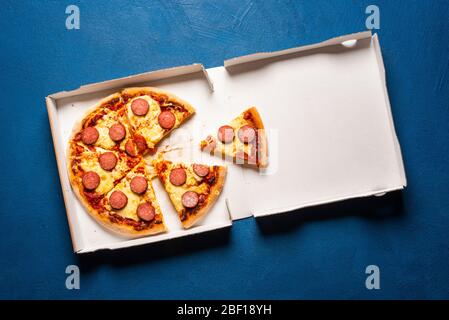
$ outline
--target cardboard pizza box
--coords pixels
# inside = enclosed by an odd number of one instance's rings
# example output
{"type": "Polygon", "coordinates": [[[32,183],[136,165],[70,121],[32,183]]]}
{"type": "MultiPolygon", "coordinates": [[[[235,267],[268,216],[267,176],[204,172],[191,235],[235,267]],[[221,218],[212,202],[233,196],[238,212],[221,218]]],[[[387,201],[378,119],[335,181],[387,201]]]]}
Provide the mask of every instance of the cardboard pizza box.
{"type": "Polygon", "coordinates": [[[206,69],[200,64],[171,68],[83,86],[78,89],[49,95],[46,100],[59,172],[74,250],[78,254],[102,249],[116,249],[176,238],[231,226],[233,220],[281,213],[301,208],[354,198],[379,195],[406,187],[406,181],[402,157],[392,118],[386,85],[384,69],[378,37],[367,31],[335,38],[316,44],[281,51],[249,55],[228,60],[220,67],[206,69]],[[158,149],[171,148],[165,155],[169,160],[223,164],[228,166],[227,178],[222,194],[208,215],[202,222],[188,230],[182,228],[168,197],[157,179],[152,181],[169,230],[167,233],[131,240],[119,237],[106,231],[89,216],[77,199],[71,188],[66,169],[66,147],[73,125],[87,108],[102,98],[122,88],[132,86],[150,86],[161,87],[190,102],[198,111],[193,117],[163,140],[158,149]],[[261,171],[242,167],[200,151],[199,141],[236,116],[245,108],[256,105],[266,126],[269,143],[269,167],[261,171]]]}

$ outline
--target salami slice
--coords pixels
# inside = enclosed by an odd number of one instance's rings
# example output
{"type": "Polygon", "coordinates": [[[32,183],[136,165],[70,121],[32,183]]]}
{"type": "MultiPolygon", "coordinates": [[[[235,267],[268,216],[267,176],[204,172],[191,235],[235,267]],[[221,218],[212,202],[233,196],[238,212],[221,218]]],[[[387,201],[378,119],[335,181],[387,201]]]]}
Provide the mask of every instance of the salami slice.
{"type": "Polygon", "coordinates": [[[112,140],[117,142],[122,140],[125,138],[126,132],[125,128],[122,124],[118,123],[112,125],[109,130],[109,135],[112,140]]]}
{"type": "Polygon", "coordinates": [[[97,188],[98,187],[100,183],[100,179],[99,175],[96,172],[90,171],[84,174],[82,178],[82,183],[85,188],[89,190],[93,190],[97,188]]]}
{"type": "Polygon", "coordinates": [[[199,197],[197,193],[193,191],[186,191],[182,196],[182,203],[184,207],[189,208],[193,208],[197,206],[199,201],[199,197]]]}
{"type": "Polygon", "coordinates": [[[127,205],[128,200],[126,195],[121,191],[113,191],[110,196],[109,199],[109,203],[113,209],[119,210],[123,208],[127,205]]]}
{"type": "Polygon", "coordinates": [[[174,168],[176,169],[172,169],[170,173],[169,179],[172,184],[176,186],[180,186],[184,184],[186,181],[186,173],[184,168],[174,168]]]}
{"type": "Polygon", "coordinates": [[[136,144],[135,144],[133,140],[129,139],[126,143],[125,146],[125,150],[127,154],[133,157],[137,156],[138,153],[136,144]]]}
{"type": "Polygon", "coordinates": [[[137,176],[131,179],[130,186],[131,190],[135,193],[140,194],[144,193],[147,189],[148,187],[148,183],[146,179],[144,177],[140,176],[137,176]]]}
{"type": "Polygon", "coordinates": [[[94,127],[86,127],[82,132],[81,139],[84,144],[89,145],[93,144],[97,141],[99,137],[99,133],[97,129],[94,127]]]}
{"type": "Polygon", "coordinates": [[[147,101],[145,99],[140,98],[133,100],[133,102],[131,104],[131,108],[134,114],[138,116],[142,116],[146,115],[149,109],[149,105],[147,101]]]}
{"type": "Polygon", "coordinates": [[[257,157],[254,155],[249,155],[243,151],[239,151],[236,153],[237,163],[241,164],[244,163],[253,164],[257,164],[257,157]]]}
{"type": "Polygon", "coordinates": [[[169,130],[174,127],[176,120],[176,119],[173,113],[169,111],[162,111],[158,117],[158,121],[160,126],[165,129],[169,130]]]}
{"type": "Polygon", "coordinates": [[[139,218],[143,220],[148,222],[153,220],[155,217],[155,209],[150,203],[146,202],[139,205],[137,209],[137,214],[139,218]]]}
{"type": "Polygon", "coordinates": [[[217,139],[209,135],[201,145],[202,150],[212,153],[216,147],[217,145],[216,140],[217,139]]]}
{"type": "Polygon", "coordinates": [[[193,170],[198,176],[203,177],[207,176],[209,174],[210,170],[208,166],[200,164],[194,164],[193,166],[193,170]]]}
{"type": "Polygon", "coordinates": [[[256,135],[256,131],[252,126],[248,125],[245,125],[241,127],[238,132],[238,139],[244,143],[249,143],[253,141],[255,139],[256,135]]]}
{"type": "Polygon", "coordinates": [[[144,137],[140,135],[136,134],[135,134],[133,139],[135,144],[136,144],[137,150],[141,153],[143,153],[148,147],[147,143],[144,137]]]}
{"type": "Polygon", "coordinates": [[[113,152],[105,152],[100,155],[98,159],[99,159],[99,163],[102,169],[109,171],[115,168],[115,167],[117,163],[117,158],[113,152]]]}
{"type": "Polygon", "coordinates": [[[229,143],[233,141],[234,137],[234,130],[231,126],[227,125],[224,125],[219,128],[217,135],[218,139],[223,143],[229,143]]]}

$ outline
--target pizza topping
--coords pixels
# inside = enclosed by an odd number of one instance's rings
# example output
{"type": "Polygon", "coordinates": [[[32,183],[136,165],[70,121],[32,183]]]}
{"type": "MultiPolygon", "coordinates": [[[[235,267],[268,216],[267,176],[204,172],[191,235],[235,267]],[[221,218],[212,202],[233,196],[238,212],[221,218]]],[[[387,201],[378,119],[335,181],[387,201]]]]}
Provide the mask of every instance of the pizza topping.
{"type": "Polygon", "coordinates": [[[184,207],[188,208],[192,208],[196,207],[199,201],[199,197],[197,193],[193,191],[186,191],[182,196],[182,203],[184,207]]]}
{"type": "Polygon", "coordinates": [[[234,137],[234,130],[231,126],[227,125],[226,125],[219,127],[218,133],[217,135],[219,140],[223,143],[229,143],[233,141],[234,137]]]}
{"type": "Polygon", "coordinates": [[[98,187],[100,183],[100,179],[99,175],[96,172],[90,171],[84,174],[82,178],[82,183],[85,188],[89,190],[93,190],[97,188],[98,187]]]}
{"type": "Polygon", "coordinates": [[[199,204],[201,204],[205,202],[207,198],[204,194],[200,194],[202,195],[199,195],[199,204]]]}
{"type": "Polygon", "coordinates": [[[117,158],[114,153],[110,152],[106,152],[101,154],[98,159],[99,161],[99,163],[102,169],[109,171],[115,168],[115,167],[117,163],[117,158]]]}
{"type": "Polygon", "coordinates": [[[149,105],[147,101],[145,99],[140,98],[133,100],[133,102],[131,104],[131,108],[133,113],[138,116],[142,116],[146,115],[149,109],[149,105]]]}
{"type": "Polygon", "coordinates": [[[138,194],[142,194],[147,190],[148,186],[147,180],[144,177],[140,176],[136,176],[131,180],[130,185],[130,187],[133,192],[138,194]]]}
{"type": "Polygon", "coordinates": [[[155,217],[155,209],[150,203],[146,202],[139,205],[137,209],[137,214],[139,218],[145,221],[152,221],[155,217]]]}
{"type": "Polygon", "coordinates": [[[126,135],[126,131],[124,126],[122,124],[118,123],[117,123],[113,125],[112,125],[109,130],[109,135],[112,140],[117,142],[122,140],[124,139],[126,135]]]}
{"type": "Polygon", "coordinates": [[[128,140],[125,145],[125,150],[127,154],[133,157],[137,156],[138,153],[136,144],[135,144],[133,140],[128,140]]]}
{"type": "Polygon", "coordinates": [[[170,174],[169,179],[172,184],[176,186],[180,186],[184,184],[186,181],[187,177],[184,168],[174,168],[176,169],[172,169],[170,174]]]}
{"type": "Polygon", "coordinates": [[[143,153],[148,147],[147,143],[144,137],[140,135],[136,134],[135,134],[133,139],[136,145],[137,149],[140,153],[143,153]]]}
{"type": "Polygon", "coordinates": [[[193,164],[193,170],[198,176],[203,177],[207,176],[208,175],[210,170],[208,166],[199,164],[193,164]]]}
{"type": "Polygon", "coordinates": [[[162,111],[158,117],[158,121],[161,127],[164,129],[170,130],[171,129],[174,127],[176,120],[175,116],[172,112],[168,111],[162,111]]]}
{"type": "Polygon", "coordinates": [[[119,210],[125,207],[128,201],[128,199],[126,195],[121,191],[113,191],[110,196],[109,199],[109,203],[113,209],[119,210]]]}
{"type": "Polygon", "coordinates": [[[248,163],[251,164],[257,164],[257,159],[255,155],[249,155],[243,151],[238,151],[236,154],[236,158],[241,161],[243,160],[243,161],[248,163]]]}
{"type": "Polygon", "coordinates": [[[91,207],[92,207],[100,212],[104,212],[105,209],[104,208],[101,204],[101,200],[103,199],[103,195],[84,189],[83,192],[83,193],[91,207]]]}
{"type": "Polygon", "coordinates": [[[84,144],[89,145],[93,144],[97,141],[99,137],[99,133],[97,129],[94,127],[88,127],[84,129],[82,133],[81,139],[84,144]]]}
{"type": "Polygon", "coordinates": [[[244,143],[249,143],[253,141],[255,139],[256,135],[256,131],[252,126],[248,125],[245,125],[241,127],[238,132],[238,138],[244,143]]]}
{"type": "Polygon", "coordinates": [[[205,140],[201,142],[201,149],[206,151],[211,152],[216,148],[216,142],[215,138],[209,135],[205,140]]]}

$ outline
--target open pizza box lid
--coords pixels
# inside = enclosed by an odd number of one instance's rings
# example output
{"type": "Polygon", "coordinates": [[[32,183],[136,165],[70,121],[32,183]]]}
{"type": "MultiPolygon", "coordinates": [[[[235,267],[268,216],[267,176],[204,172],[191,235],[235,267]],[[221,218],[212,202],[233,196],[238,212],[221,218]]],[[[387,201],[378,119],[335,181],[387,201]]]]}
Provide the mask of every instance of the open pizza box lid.
{"type": "Polygon", "coordinates": [[[78,254],[102,249],[115,249],[180,237],[230,226],[233,220],[254,216],[264,216],[351,198],[379,195],[406,187],[406,181],[400,149],[394,128],[386,86],[384,69],[378,38],[369,31],[335,38],[321,43],[275,52],[254,54],[225,61],[224,66],[206,69],[200,64],[160,70],[80,87],[79,89],[49,95],[46,100],[61,182],[74,249],[78,254]],[[155,179],[153,183],[169,232],[163,234],[130,240],[115,236],[101,228],[84,210],[70,187],[65,163],[67,142],[74,124],[84,113],[87,108],[104,97],[122,88],[133,86],[154,86],[166,89],[188,101],[196,108],[197,114],[161,142],[160,150],[169,145],[174,151],[166,153],[165,157],[174,161],[224,164],[228,165],[228,175],[223,191],[216,204],[202,222],[188,230],[183,230],[172,206],[160,183],[155,179]],[[269,167],[262,171],[241,167],[200,151],[198,145],[200,140],[235,117],[246,108],[256,105],[265,125],[269,142],[269,167]]]}

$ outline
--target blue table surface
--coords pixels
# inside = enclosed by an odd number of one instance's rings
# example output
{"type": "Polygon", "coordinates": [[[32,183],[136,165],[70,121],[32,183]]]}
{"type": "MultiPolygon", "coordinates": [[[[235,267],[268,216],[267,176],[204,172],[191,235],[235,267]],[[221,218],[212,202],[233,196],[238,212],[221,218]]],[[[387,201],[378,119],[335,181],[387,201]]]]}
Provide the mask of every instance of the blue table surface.
{"type": "Polygon", "coordinates": [[[377,32],[381,41],[394,120],[404,157],[408,186],[403,192],[396,192],[380,198],[354,200],[261,220],[247,219],[235,222],[230,230],[131,249],[80,256],[73,254],[44,98],[49,93],[76,88],[81,85],[163,68],[200,62],[209,67],[221,65],[224,59],[260,51],[269,51],[318,42],[336,36],[365,30],[365,9],[372,1],[253,1],[249,0],[205,1],[180,0],[176,1],[23,1],[3,0],[0,9],[0,143],[1,147],[0,220],[3,230],[0,234],[0,298],[44,298],[81,299],[104,298],[267,298],[367,298],[449,298],[449,0],[433,1],[378,0],[374,3],[380,8],[380,28],[377,32]],[[67,290],[65,268],[73,263],[81,269],[81,290],[67,290]],[[70,3],[80,7],[80,30],[67,30],[65,9],[70,3]],[[380,290],[367,290],[365,268],[372,263],[380,268],[380,290]]]}

